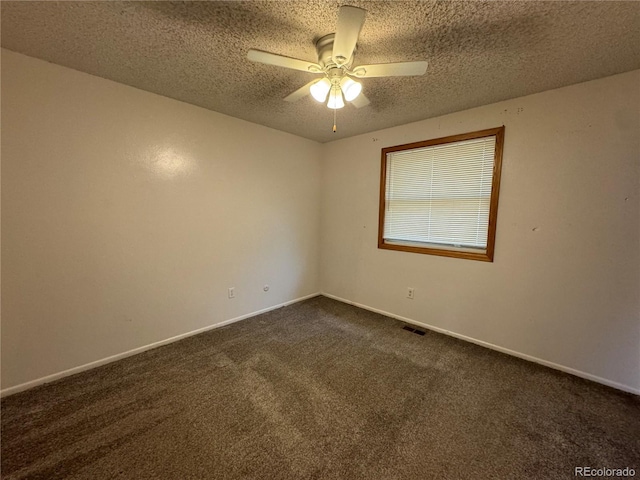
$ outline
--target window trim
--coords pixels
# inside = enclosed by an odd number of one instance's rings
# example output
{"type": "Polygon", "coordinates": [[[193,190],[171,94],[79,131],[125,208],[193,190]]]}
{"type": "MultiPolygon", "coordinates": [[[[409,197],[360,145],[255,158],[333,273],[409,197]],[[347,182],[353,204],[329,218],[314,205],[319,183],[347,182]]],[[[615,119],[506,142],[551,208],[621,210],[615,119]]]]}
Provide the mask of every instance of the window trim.
{"type": "Polygon", "coordinates": [[[381,154],[380,199],[379,204],[378,249],[384,249],[425,254],[482,261],[493,262],[494,254],[501,172],[505,126],[499,127],[412,143],[383,148],[381,154]],[[395,152],[481,138],[490,136],[496,136],[489,215],[488,222],[488,231],[486,252],[475,252],[446,248],[434,248],[394,243],[386,243],[384,239],[384,226],[385,220],[386,194],[387,153],[395,152]]]}

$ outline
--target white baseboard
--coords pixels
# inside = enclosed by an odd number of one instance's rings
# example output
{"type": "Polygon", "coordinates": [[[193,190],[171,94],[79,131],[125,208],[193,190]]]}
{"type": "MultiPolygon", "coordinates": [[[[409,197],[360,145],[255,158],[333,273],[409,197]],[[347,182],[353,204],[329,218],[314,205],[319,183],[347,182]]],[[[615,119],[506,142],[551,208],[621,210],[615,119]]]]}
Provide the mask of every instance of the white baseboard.
{"type": "Polygon", "coordinates": [[[194,335],[218,328],[273,310],[306,300],[320,295],[320,293],[314,293],[289,301],[214,324],[143,346],[98,360],[49,375],[27,382],[0,390],[0,398],[7,396],[50,382],[78,373],[98,367],[148,350],[181,340],[194,335]]]}
{"type": "Polygon", "coordinates": [[[545,366],[589,380],[627,392],[640,395],[640,389],[616,382],[591,374],[565,366],[548,361],[496,345],[487,342],[463,335],[388,312],[365,305],[354,302],[323,292],[321,295],[338,301],[380,314],[411,324],[421,327],[478,345],[545,366]]]}

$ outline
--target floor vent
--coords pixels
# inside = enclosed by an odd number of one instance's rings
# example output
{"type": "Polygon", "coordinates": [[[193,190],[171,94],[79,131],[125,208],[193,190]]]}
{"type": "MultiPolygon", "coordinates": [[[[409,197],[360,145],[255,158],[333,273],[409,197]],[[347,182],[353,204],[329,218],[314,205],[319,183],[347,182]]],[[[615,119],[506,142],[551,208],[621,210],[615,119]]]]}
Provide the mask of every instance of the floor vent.
{"type": "Polygon", "coordinates": [[[404,328],[403,329],[413,333],[417,334],[421,336],[424,336],[426,332],[425,331],[413,328],[407,325],[406,325],[402,327],[404,328]]]}

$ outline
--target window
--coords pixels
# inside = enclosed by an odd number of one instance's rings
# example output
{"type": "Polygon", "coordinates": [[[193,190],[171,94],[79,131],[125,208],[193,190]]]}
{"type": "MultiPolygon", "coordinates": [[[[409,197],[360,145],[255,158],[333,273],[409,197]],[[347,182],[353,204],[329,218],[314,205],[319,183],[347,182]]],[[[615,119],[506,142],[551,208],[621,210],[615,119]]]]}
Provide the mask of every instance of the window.
{"type": "Polygon", "coordinates": [[[382,149],[381,183],[378,248],[488,261],[493,261],[504,131],[502,127],[382,149]]]}

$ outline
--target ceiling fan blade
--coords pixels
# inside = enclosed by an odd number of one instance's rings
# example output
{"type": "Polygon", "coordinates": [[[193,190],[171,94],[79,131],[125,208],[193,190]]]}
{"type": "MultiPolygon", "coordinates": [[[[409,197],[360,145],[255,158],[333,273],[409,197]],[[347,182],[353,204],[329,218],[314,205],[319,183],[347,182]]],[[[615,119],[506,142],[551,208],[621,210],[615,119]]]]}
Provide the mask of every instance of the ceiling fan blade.
{"type": "Polygon", "coordinates": [[[284,98],[284,101],[290,102],[294,102],[310,94],[310,87],[318,80],[313,80],[284,98]]]}
{"type": "Polygon", "coordinates": [[[339,12],[337,25],[334,40],[332,60],[339,65],[345,65],[350,59],[356,46],[357,41],[365,19],[366,11],[357,7],[347,6],[341,6],[339,12]]]}
{"type": "Polygon", "coordinates": [[[247,58],[251,61],[287,68],[314,73],[322,73],[321,67],[318,64],[275,54],[253,49],[248,50],[247,58]]]}
{"type": "Polygon", "coordinates": [[[382,77],[395,76],[416,76],[423,75],[426,71],[428,62],[424,61],[416,61],[414,62],[403,62],[382,64],[362,65],[355,67],[353,71],[353,75],[360,78],[382,77]]]}
{"type": "Polygon", "coordinates": [[[351,103],[353,105],[357,108],[361,108],[370,104],[369,100],[365,95],[361,93],[359,96],[354,99],[351,103]]]}

